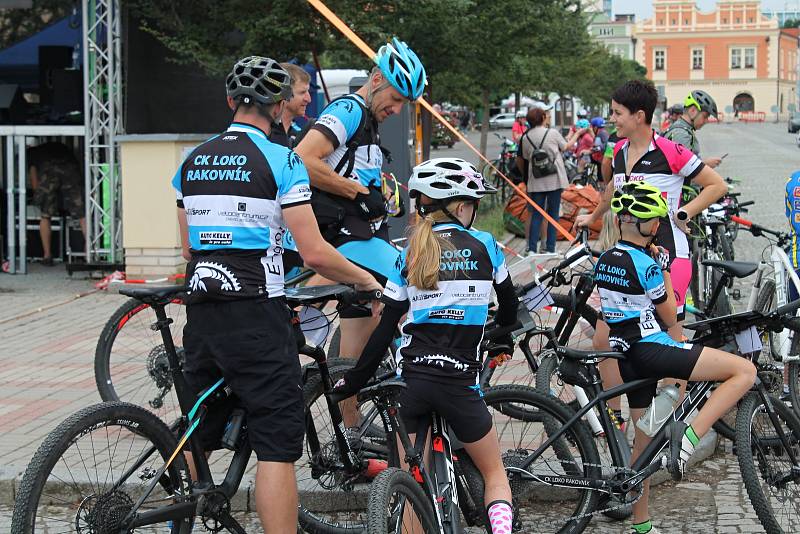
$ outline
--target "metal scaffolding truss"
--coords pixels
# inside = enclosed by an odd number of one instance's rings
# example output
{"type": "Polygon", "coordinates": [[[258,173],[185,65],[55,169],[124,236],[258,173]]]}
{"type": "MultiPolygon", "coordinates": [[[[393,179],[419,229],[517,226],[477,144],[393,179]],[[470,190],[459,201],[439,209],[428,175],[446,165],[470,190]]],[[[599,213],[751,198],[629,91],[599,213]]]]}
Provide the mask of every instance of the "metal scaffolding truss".
{"type": "Polygon", "coordinates": [[[87,226],[86,245],[86,264],[119,264],[123,263],[120,164],[119,148],[115,137],[123,132],[122,115],[121,15],[119,0],[82,0],[83,36],[83,64],[84,86],[86,217],[87,226]]]}

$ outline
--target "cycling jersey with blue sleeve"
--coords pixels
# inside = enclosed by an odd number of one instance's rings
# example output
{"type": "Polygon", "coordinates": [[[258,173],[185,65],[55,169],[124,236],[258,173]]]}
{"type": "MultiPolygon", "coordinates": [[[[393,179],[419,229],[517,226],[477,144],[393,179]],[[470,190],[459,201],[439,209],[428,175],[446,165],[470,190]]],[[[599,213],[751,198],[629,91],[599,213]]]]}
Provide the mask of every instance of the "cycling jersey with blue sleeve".
{"type": "Polygon", "coordinates": [[[265,133],[254,126],[234,122],[226,132],[210,139],[196,148],[181,165],[171,182],[177,193],[178,206],[184,208],[188,224],[189,241],[193,259],[186,268],[191,300],[232,300],[283,296],[283,254],[286,229],[282,209],[310,202],[311,194],[308,175],[301,159],[292,151],[269,141],[265,133]]]}
{"type": "MultiPolygon", "coordinates": [[[[334,170],[347,151],[347,144],[356,134],[366,106],[363,99],[358,94],[351,94],[344,98],[340,98],[333,101],[324,109],[312,128],[322,133],[332,144],[335,150],[324,160],[334,170]]],[[[370,138],[367,131],[362,139],[358,139],[358,146],[355,151],[355,159],[353,169],[350,175],[346,176],[347,164],[339,171],[346,178],[357,180],[366,187],[372,186],[381,187],[381,176],[380,172],[383,161],[383,157],[377,138],[370,138]]],[[[376,130],[367,125],[365,130],[369,131],[376,130]]],[[[366,121],[371,121],[373,117],[368,117],[366,121]]]]}
{"type": "Polygon", "coordinates": [[[385,287],[384,300],[387,306],[399,307],[408,313],[402,328],[402,336],[397,358],[404,376],[416,374],[442,376],[469,384],[475,384],[480,367],[479,348],[483,335],[493,286],[503,283],[509,275],[502,252],[491,234],[464,228],[456,223],[435,224],[433,231],[451,243],[441,254],[438,288],[433,290],[423,290],[409,284],[407,276],[407,249],[402,252],[385,287]]]}
{"type": "Polygon", "coordinates": [[[796,269],[800,268],[800,247],[798,243],[798,235],[800,232],[800,171],[797,171],[788,179],[785,188],[785,214],[792,229],[791,232],[792,237],[791,244],[788,254],[794,268],[796,269]]]}
{"type": "Polygon", "coordinates": [[[646,337],[667,330],[656,314],[655,305],[664,302],[667,298],[663,275],[660,267],[647,253],[642,247],[625,241],[621,241],[600,257],[595,268],[595,280],[599,291],[603,315],[610,328],[610,344],[616,350],[627,351],[634,342],[646,337]]]}

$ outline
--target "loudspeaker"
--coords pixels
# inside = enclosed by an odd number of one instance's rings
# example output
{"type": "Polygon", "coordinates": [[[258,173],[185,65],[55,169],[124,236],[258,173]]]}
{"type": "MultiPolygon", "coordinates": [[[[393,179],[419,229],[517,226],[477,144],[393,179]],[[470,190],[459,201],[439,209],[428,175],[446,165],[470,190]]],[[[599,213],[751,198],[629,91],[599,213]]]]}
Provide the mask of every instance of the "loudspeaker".
{"type": "Polygon", "coordinates": [[[52,98],[53,114],[58,115],[65,115],[71,112],[82,111],[84,102],[83,97],[82,85],[83,81],[82,71],[77,69],[52,69],[52,85],[53,93],[52,98]]]}
{"type": "Polygon", "coordinates": [[[14,84],[5,84],[0,86],[0,124],[22,124],[25,120],[25,103],[18,85],[14,84]]]}
{"type": "Polygon", "coordinates": [[[72,66],[72,56],[73,48],[68,46],[39,46],[38,51],[39,77],[39,85],[40,103],[44,105],[51,105],[53,102],[53,74],[56,69],[65,69],[72,66]]]}

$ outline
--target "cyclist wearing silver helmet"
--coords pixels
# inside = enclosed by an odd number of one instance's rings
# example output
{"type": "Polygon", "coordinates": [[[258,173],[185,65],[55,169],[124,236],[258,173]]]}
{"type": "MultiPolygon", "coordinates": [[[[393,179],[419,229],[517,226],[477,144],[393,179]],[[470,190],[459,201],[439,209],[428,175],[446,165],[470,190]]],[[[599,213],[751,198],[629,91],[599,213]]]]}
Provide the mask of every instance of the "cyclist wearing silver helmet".
{"type": "Polygon", "coordinates": [[[293,463],[301,456],[304,431],[302,383],[297,347],[284,295],[282,254],[286,232],[289,228],[306,263],[329,279],[355,284],[358,289],[369,290],[382,288],[369,273],[348,262],[321,238],[317,226],[306,224],[311,217],[309,178],[302,161],[292,151],[269,140],[272,128],[278,126],[286,100],[292,96],[289,75],[273,59],[251,55],[238,61],[226,81],[228,106],[234,111],[233,122],[226,131],[199,145],[183,162],[173,178],[184,250],[187,257],[187,322],[183,334],[185,354],[184,374],[190,388],[198,393],[223,378],[234,394],[221,408],[210,413],[199,430],[204,451],[216,450],[232,409],[242,405],[247,412],[249,441],[257,456],[256,505],[265,532],[296,532],[298,501],[293,463]]]}
{"type": "MultiPolygon", "coordinates": [[[[374,66],[366,83],[354,93],[334,100],[322,112],[316,122],[298,144],[296,150],[307,166],[314,191],[312,201],[316,217],[325,238],[350,261],[368,270],[380,283],[386,283],[400,252],[389,242],[385,201],[381,191],[381,171],[383,156],[378,135],[378,124],[401,111],[403,106],[421,97],[426,83],[425,69],[416,54],[403,42],[395,38],[378,50],[374,66]]],[[[340,356],[357,358],[378,321],[355,307],[342,310],[340,356]]],[[[343,408],[345,424],[351,426],[358,424],[355,404],[348,401],[343,408]]]]}
{"type": "MultiPolygon", "coordinates": [[[[665,138],[684,146],[700,157],[700,143],[696,136],[696,131],[702,128],[708,121],[710,117],[718,118],[717,106],[714,100],[707,92],[700,90],[693,90],[684,101],[683,111],[679,118],[673,122],[663,134],[665,138]]],[[[710,157],[702,160],[705,164],[713,168],[717,167],[722,162],[720,157],[710,157]]]]}

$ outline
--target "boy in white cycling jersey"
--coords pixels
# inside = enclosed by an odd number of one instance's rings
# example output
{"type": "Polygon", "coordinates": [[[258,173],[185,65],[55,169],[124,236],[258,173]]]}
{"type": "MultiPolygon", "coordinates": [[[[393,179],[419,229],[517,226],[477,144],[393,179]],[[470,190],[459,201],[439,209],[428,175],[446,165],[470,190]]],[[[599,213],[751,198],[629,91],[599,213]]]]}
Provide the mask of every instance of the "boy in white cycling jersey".
{"type": "MultiPolygon", "coordinates": [[[[695,381],[721,381],[690,425],[676,420],[669,429],[670,443],[667,467],[674,480],[680,480],[695,446],[715,421],[732,408],[754,383],[756,372],[754,365],[746,359],[712,348],[676,341],[667,332],[677,323],[675,299],[669,269],[669,254],[653,244],[662,217],[668,213],[668,207],[660,190],[646,182],[629,182],[614,192],[611,202],[621,237],[617,244],[601,256],[596,265],[595,276],[600,295],[603,316],[610,329],[609,341],[612,348],[624,352],[627,357],[618,364],[623,381],[628,382],[644,378],[664,378],[671,377],[695,381]]],[[[649,481],[643,484],[642,498],[633,505],[633,534],[655,533],[648,511],[649,481]]],[[[640,419],[656,393],[655,383],[627,393],[632,420],[640,419]]],[[[640,455],[650,440],[637,426],[632,461],[640,455]]]]}

